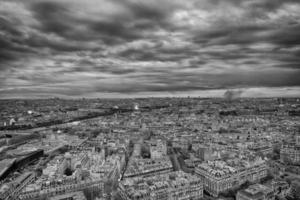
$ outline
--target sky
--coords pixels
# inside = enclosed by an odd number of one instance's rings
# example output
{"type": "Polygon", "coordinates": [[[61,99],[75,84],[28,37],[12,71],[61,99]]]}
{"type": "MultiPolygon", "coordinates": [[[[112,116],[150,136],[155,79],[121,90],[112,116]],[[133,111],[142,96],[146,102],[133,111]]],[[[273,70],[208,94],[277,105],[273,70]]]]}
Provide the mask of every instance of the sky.
{"type": "Polygon", "coordinates": [[[0,98],[37,98],[60,97],[67,98],[88,97],[89,98],[179,96],[221,97],[227,90],[236,91],[243,97],[271,97],[280,96],[285,97],[300,96],[300,0],[83,0],[0,0],[0,98]]]}

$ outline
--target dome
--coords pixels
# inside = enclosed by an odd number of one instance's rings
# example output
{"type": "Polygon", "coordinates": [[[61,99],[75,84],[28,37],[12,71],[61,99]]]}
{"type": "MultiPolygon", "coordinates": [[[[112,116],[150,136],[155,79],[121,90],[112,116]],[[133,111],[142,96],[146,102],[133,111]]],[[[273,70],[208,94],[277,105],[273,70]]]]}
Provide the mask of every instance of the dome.
{"type": "Polygon", "coordinates": [[[68,151],[65,155],[66,160],[67,159],[71,159],[71,155],[68,151]]]}

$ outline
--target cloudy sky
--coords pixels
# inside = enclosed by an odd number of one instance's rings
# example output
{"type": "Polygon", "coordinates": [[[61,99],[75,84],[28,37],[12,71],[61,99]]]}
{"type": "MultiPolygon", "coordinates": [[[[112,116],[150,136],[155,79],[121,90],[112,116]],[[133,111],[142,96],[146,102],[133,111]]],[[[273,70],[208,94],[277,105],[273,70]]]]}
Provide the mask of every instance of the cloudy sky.
{"type": "Polygon", "coordinates": [[[242,96],[300,96],[300,0],[84,0],[0,0],[0,97],[5,98],[16,97],[35,98],[52,97],[123,97],[146,96],[221,96],[227,89],[243,91],[242,96]]]}

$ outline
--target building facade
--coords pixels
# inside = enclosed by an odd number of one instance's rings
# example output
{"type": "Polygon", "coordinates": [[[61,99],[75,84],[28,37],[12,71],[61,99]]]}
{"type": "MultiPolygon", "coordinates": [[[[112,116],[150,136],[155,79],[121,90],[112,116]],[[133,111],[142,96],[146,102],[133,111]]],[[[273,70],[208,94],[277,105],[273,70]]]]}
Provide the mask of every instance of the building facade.
{"type": "Polygon", "coordinates": [[[199,177],[180,171],[172,172],[167,174],[152,176],[153,177],[141,178],[137,177],[133,178],[128,178],[122,181],[119,185],[119,191],[123,200],[185,200],[197,200],[203,198],[203,186],[201,181],[199,177]]]}
{"type": "Polygon", "coordinates": [[[216,198],[220,193],[239,186],[247,181],[254,182],[258,181],[263,178],[267,176],[267,165],[263,162],[256,163],[251,165],[250,164],[242,167],[233,167],[224,162],[219,161],[210,162],[201,164],[196,167],[195,173],[200,177],[202,181],[204,186],[204,190],[216,198]]]}
{"type": "Polygon", "coordinates": [[[273,190],[270,188],[266,186],[259,184],[254,184],[256,185],[252,185],[247,188],[243,190],[238,191],[237,195],[236,196],[236,200],[275,200],[275,196],[273,190]]]}
{"type": "Polygon", "coordinates": [[[288,145],[286,146],[282,146],[281,150],[280,151],[280,158],[283,163],[296,164],[300,164],[300,146],[292,146],[288,145]]]}

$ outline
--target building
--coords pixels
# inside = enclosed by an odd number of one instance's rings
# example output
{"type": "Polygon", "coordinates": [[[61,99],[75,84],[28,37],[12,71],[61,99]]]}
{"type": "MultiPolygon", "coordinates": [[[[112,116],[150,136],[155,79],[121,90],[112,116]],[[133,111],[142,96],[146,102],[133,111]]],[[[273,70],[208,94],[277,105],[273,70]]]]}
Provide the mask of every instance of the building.
{"type": "Polygon", "coordinates": [[[22,175],[16,178],[16,180],[15,180],[8,185],[7,184],[7,189],[2,193],[0,195],[1,199],[15,199],[21,192],[23,188],[24,188],[35,179],[35,174],[32,172],[27,172],[22,175]]]}
{"type": "MultiPolygon", "coordinates": [[[[107,162],[104,157],[102,153],[95,153],[94,148],[88,150],[73,150],[68,152],[64,155],[59,155],[55,157],[47,163],[47,167],[43,169],[43,174],[33,183],[29,185],[24,189],[20,195],[20,199],[32,199],[36,198],[41,199],[45,197],[53,197],[59,195],[72,193],[80,190],[89,189],[95,190],[98,194],[103,192],[104,184],[107,180],[107,176],[108,176],[114,172],[118,172],[119,170],[117,159],[112,159],[113,162],[107,162]],[[106,163],[110,164],[112,165],[106,165],[106,163]],[[105,170],[102,168],[105,167],[105,170]]],[[[111,176],[120,176],[114,174],[111,176]]],[[[67,199],[70,197],[66,197],[67,199]]]]}
{"type": "Polygon", "coordinates": [[[285,145],[284,147],[283,145],[280,151],[280,158],[283,163],[296,164],[300,164],[300,146],[289,145],[285,145]]]}
{"type": "Polygon", "coordinates": [[[134,143],[133,154],[132,152],[132,157],[140,157],[141,155],[141,150],[142,148],[140,143],[136,143],[135,145],[134,143]]]}
{"type": "Polygon", "coordinates": [[[276,195],[280,197],[285,197],[289,194],[290,190],[290,186],[289,186],[288,182],[287,182],[283,180],[272,180],[272,187],[275,194],[276,195]]]}
{"type": "Polygon", "coordinates": [[[175,148],[180,148],[184,150],[188,150],[190,143],[188,140],[184,139],[180,139],[180,140],[177,138],[175,138],[172,142],[172,146],[175,148]]]}
{"type": "Polygon", "coordinates": [[[59,195],[49,198],[49,200],[86,200],[86,198],[83,193],[84,192],[80,191],[78,192],[74,192],[61,195],[59,195]]]}
{"type": "Polygon", "coordinates": [[[166,141],[160,140],[154,140],[156,141],[151,141],[149,145],[150,147],[150,154],[152,159],[160,158],[167,155],[167,146],[166,141]]]}
{"type": "Polygon", "coordinates": [[[236,200],[273,200],[276,198],[272,189],[266,186],[259,184],[255,184],[250,186],[246,189],[238,191],[237,195],[236,196],[236,200]]]}
{"type": "Polygon", "coordinates": [[[52,185],[48,185],[47,187],[39,188],[29,191],[25,190],[19,195],[19,199],[23,200],[42,199],[46,197],[51,197],[63,194],[66,194],[86,189],[91,189],[98,192],[102,193],[104,186],[104,182],[107,180],[98,180],[94,181],[88,181],[72,182],[68,182],[60,184],[52,185]]]}
{"type": "Polygon", "coordinates": [[[248,148],[251,150],[257,153],[259,153],[263,155],[268,155],[272,153],[273,151],[273,149],[271,145],[265,144],[254,144],[256,145],[252,145],[252,146],[248,148]]]}
{"type": "Polygon", "coordinates": [[[36,150],[31,152],[19,158],[18,157],[15,163],[16,168],[21,168],[27,165],[32,162],[37,160],[44,155],[44,151],[42,149],[38,149],[36,150]]]}
{"type": "Polygon", "coordinates": [[[14,159],[5,159],[0,161],[0,181],[4,180],[8,175],[16,169],[15,162],[16,162],[16,158],[12,158],[14,159]]]}
{"type": "Polygon", "coordinates": [[[177,171],[161,175],[157,175],[150,177],[144,178],[136,177],[132,178],[128,178],[122,181],[119,185],[119,189],[121,196],[123,200],[163,200],[186,199],[197,200],[203,198],[203,186],[201,180],[196,176],[181,171],[177,171]]]}
{"type": "Polygon", "coordinates": [[[130,160],[129,160],[127,168],[124,174],[124,178],[139,176],[151,176],[156,174],[165,173],[173,171],[173,167],[170,159],[167,155],[163,157],[154,159],[131,158],[130,160]]]}
{"type": "Polygon", "coordinates": [[[260,159],[257,159],[253,161],[249,161],[238,159],[231,161],[208,161],[197,166],[195,172],[195,173],[200,176],[204,186],[204,190],[206,191],[211,195],[217,197],[220,193],[225,191],[239,186],[247,181],[254,182],[258,181],[263,178],[267,176],[267,167],[266,162],[260,159]]]}
{"type": "Polygon", "coordinates": [[[213,147],[204,145],[201,145],[197,150],[197,157],[199,157],[202,161],[206,161],[213,160],[220,158],[220,152],[217,152],[219,151],[213,149],[213,147]]]}

